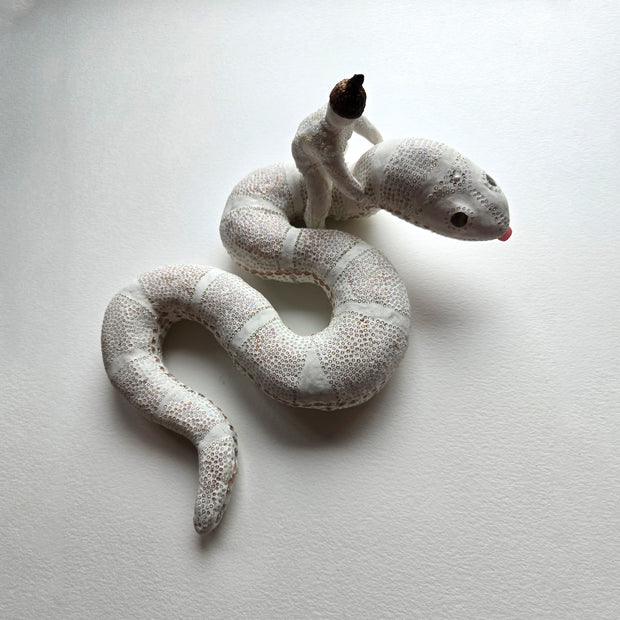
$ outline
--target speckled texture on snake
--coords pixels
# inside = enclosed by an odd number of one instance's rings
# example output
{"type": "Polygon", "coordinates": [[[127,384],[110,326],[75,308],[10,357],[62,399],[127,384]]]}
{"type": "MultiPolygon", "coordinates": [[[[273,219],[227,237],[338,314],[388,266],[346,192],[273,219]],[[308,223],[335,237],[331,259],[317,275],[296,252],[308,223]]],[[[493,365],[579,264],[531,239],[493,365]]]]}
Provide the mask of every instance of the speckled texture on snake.
{"type": "MultiPolygon", "coordinates": [[[[145,274],[114,297],[106,310],[102,331],[102,346],[105,368],[113,384],[151,419],[189,438],[197,447],[199,459],[199,483],[194,520],[197,532],[211,531],[221,520],[237,468],[237,439],[225,416],[211,401],[176,380],[167,370],[162,359],[162,341],[170,324],[181,319],[195,320],[210,329],[238,367],[271,397],[287,405],[330,410],[353,406],[368,400],[386,383],[406,351],[410,319],[408,296],[402,280],[382,253],[352,235],[335,230],[298,228],[291,223],[303,221],[306,192],[303,177],[292,165],[273,165],[250,174],[231,191],[220,225],[221,239],[234,260],[255,275],[295,282],[314,282],[325,290],[333,306],[333,315],[327,328],[312,336],[300,336],[286,327],[268,300],[238,277],[210,266],[184,265],[159,268],[145,274]]],[[[414,224],[453,238],[476,240],[507,238],[510,230],[507,202],[496,182],[480,168],[444,144],[428,140],[410,139],[379,143],[362,156],[353,170],[367,197],[360,203],[333,189],[330,217],[341,219],[364,216],[381,207],[414,224]]]]}

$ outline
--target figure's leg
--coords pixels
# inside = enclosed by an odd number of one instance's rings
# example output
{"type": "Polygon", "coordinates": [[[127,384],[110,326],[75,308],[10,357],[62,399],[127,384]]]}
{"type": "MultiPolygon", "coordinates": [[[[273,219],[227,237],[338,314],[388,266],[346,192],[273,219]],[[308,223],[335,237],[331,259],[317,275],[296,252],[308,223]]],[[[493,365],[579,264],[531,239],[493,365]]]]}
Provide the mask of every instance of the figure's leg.
{"type": "Polygon", "coordinates": [[[319,167],[315,167],[304,173],[308,197],[304,214],[304,219],[305,223],[308,228],[324,228],[326,219],[331,205],[331,198],[332,184],[329,179],[319,167]]]}

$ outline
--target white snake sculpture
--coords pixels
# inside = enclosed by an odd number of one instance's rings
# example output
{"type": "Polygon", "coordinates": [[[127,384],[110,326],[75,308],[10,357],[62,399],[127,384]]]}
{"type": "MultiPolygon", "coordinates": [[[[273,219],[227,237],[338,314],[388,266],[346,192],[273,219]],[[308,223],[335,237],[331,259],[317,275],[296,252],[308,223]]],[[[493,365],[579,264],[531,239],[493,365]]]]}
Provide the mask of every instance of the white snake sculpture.
{"type": "MultiPolygon", "coordinates": [[[[410,313],[407,290],[395,270],[382,253],[351,234],[335,230],[297,227],[291,223],[303,222],[307,193],[304,178],[293,165],[280,164],[259,169],[242,180],[233,190],[227,202],[220,225],[221,239],[233,259],[248,271],[260,276],[293,282],[315,282],[326,292],[334,308],[329,326],[312,336],[301,336],[288,329],[268,300],[238,277],[214,267],[193,265],[168,266],[147,272],[113,298],[106,311],[102,329],[102,352],[108,377],[126,398],[153,420],[191,440],[197,448],[199,460],[199,486],[195,504],[194,525],[199,534],[216,528],[224,513],[237,467],[237,434],[217,406],[173,377],[162,362],[162,343],[170,324],[185,318],[206,325],[239,367],[268,395],[291,406],[331,410],[358,405],[373,396],[388,380],[407,348],[410,313]]],[[[506,198],[494,180],[479,167],[443,143],[425,139],[408,139],[377,143],[358,160],[352,171],[367,199],[360,203],[333,187],[329,216],[340,220],[368,215],[382,208],[411,223],[449,237],[472,240],[507,239],[511,232],[506,198]]]]}

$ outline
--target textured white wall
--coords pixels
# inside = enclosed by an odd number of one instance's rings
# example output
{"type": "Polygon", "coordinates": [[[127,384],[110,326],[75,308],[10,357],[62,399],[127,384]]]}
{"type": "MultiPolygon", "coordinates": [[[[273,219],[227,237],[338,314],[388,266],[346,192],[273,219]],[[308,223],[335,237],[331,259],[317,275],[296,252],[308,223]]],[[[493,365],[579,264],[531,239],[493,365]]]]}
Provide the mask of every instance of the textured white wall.
{"type": "MultiPolygon", "coordinates": [[[[618,385],[618,179],[619,10],[616,1],[562,2],[274,2],[14,2],[0,2],[0,244],[2,311],[0,502],[0,616],[8,618],[503,618],[617,618],[620,614],[620,391],[618,385]],[[218,222],[227,194],[238,179],[255,167],[289,158],[289,144],[300,119],[322,103],[335,82],[356,72],[366,73],[369,116],[386,137],[417,135],[445,140],[489,170],[502,186],[511,204],[514,235],[508,243],[464,244],[435,236],[383,214],[346,228],[386,251],[408,285],[414,314],[410,351],[384,392],[360,408],[333,414],[291,410],[267,399],[236,371],[210,335],[191,325],[174,329],[166,358],[174,372],[222,406],[240,434],[240,471],[228,513],[215,535],[199,538],[191,525],[196,473],[195,453],[189,443],[144,420],[118,397],[102,371],[98,333],[105,305],[116,291],[141,271],[176,261],[212,264],[239,273],[219,243],[218,222]]],[[[328,321],[328,303],[316,288],[252,281],[280,308],[291,327],[316,330],[328,321]]]]}

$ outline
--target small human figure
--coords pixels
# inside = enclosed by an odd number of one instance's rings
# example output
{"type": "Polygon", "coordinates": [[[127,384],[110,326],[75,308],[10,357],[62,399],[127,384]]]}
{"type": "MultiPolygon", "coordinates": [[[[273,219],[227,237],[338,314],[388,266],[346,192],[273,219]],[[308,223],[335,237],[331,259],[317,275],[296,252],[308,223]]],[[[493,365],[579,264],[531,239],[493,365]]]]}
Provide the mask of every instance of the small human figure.
{"type": "Polygon", "coordinates": [[[377,128],[363,116],[366,100],[366,93],[362,86],[364,79],[364,75],[356,74],[351,78],[340,81],[330,93],[329,103],[304,119],[299,126],[292,144],[292,153],[297,167],[305,179],[307,191],[307,202],[304,214],[304,221],[308,228],[323,228],[330,208],[332,187],[334,185],[347,196],[358,202],[364,202],[365,198],[363,187],[351,173],[345,162],[344,155],[348,141],[354,131],[375,145],[383,140],[377,128]]]}

